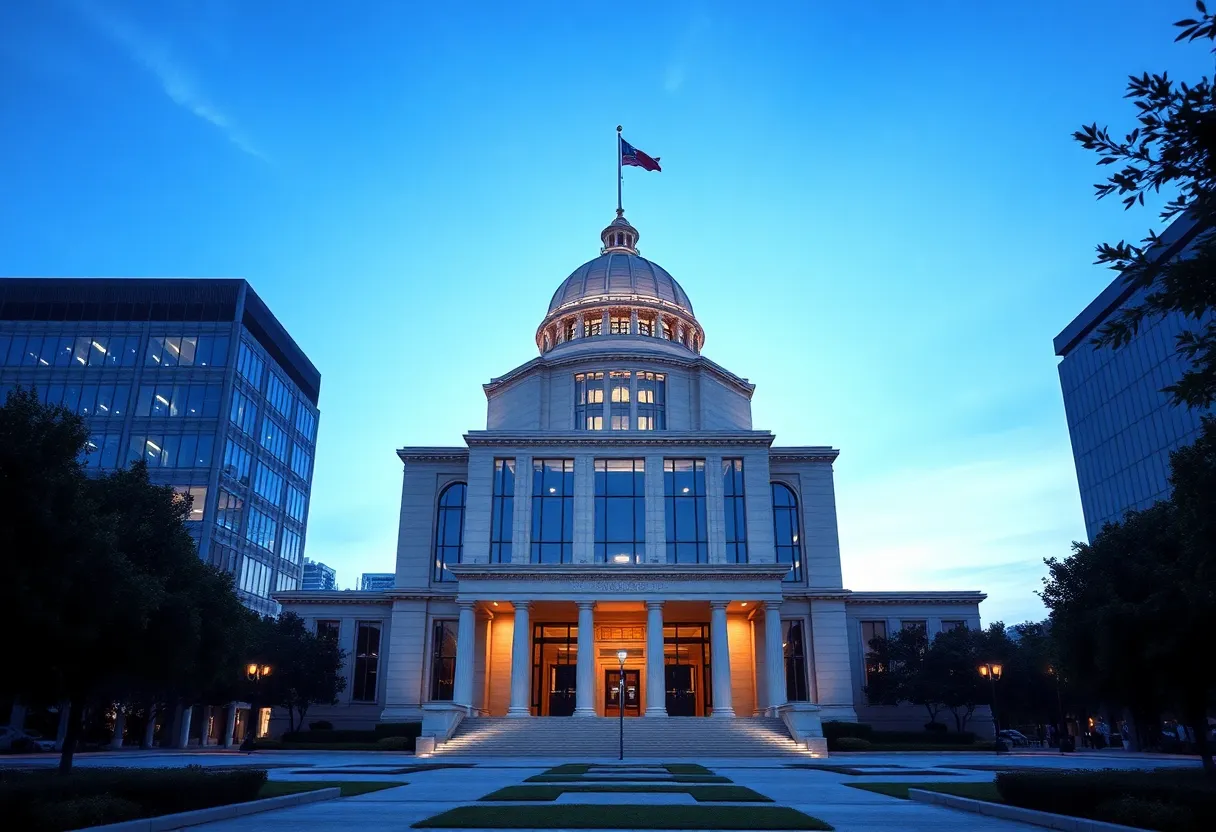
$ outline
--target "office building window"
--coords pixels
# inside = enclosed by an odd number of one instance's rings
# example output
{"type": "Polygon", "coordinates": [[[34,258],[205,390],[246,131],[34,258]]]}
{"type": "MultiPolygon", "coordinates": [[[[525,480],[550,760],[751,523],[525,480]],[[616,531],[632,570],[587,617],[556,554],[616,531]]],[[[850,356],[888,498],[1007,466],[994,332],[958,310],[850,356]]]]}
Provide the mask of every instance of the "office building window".
{"type": "Polygon", "coordinates": [[[603,372],[576,374],[575,430],[603,430],[604,376],[603,372]]]}
{"type": "Polygon", "coordinates": [[[568,563],[573,561],[573,504],[574,464],[572,459],[535,459],[533,464],[531,563],[568,563]]]}
{"type": "Polygon", "coordinates": [[[101,334],[78,336],[63,336],[18,332],[0,336],[0,366],[16,367],[21,366],[41,367],[57,365],[75,367],[101,367],[136,366],[139,362],[140,336],[111,335],[101,334]]]}
{"type": "Polygon", "coordinates": [[[464,518],[467,489],[466,483],[457,483],[449,484],[441,493],[438,502],[435,546],[434,581],[453,580],[447,565],[460,563],[462,558],[464,518]]]}
{"type": "Polygon", "coordinates": [[[239,531],[243,512],[243,502],[241,498],[222,488],[218,492],[215,525],[235,532],[239,531]]]}
{"type": "Polygon", "coordinates": [[[252,506],[248,512],[245,534],[246,539],[269,552],[274,552],[278,525],[276,521],[269,515],[252,506]]]}
{"type": "Polygon", "coordinates": [[[864,658],[864,677],[867,682],[873,674],[883,672],[884,668],[875,656],[872,642],[876,639],[885,639],[887,635],[887,626],[884,620],[860,622],[862,647],[864,658]]]}
{"type": "Polygon", "coordinates": [[[241,574],[238,584],[240,589],[250,594],[264,598],[269,596],[272,571],[269,566],[246,555],[241,558],[241,574]]]}
{"type": "Polygon", "coordinates": [[[299,523],[303,523],[306,515],[307,498],[303,492],[288,484],[287,493],[287,503],[286,508],[288,516],[299,523]]]}
{"type": "Polygon", "coordinates": [[[310,443],[315,442],[317,417],[301,402],[296,413],[295,425],[298,432],[310,443]]]}
{"type": "Polygon", "coordinates": [[[356,623],[356,638],[354,676],[352,688],[352,701],[374,702],[377,698],[378,678],[378,669],[381,628],[379,622],[360,621],[356,623]]]}
{"type": "Polygon", "coordinates": [[[276,591],[280,592],[289,591],[295,591],[298,587],[299,583],[298,578],[292,575],[282,572],[278,572],[276,580],[276,591]]]}
{"type": "Polygon", "coordinates": [[[457,620],[435,620],[432,638],[431,701],[453,701],[454,689],[457,642],[457,620]]]}
{"type": "Polygon", "coordinates": [[[650,372],[638,372],[638,390],[637,421],[639,430],[666,430],[665,413],[665,374],[650,372]]]}
{"type": "Polygon", "coordinates": [[[39,400],[45,404],[63,407],[82,416],[96,418],[123,417],[126,413],[130,387],[126,384],[109,384],[53,383],[48,385],[35,387],[39,400]]]}
{"type": "Polygon", "coordinates": [[[748,563],[748,554],[745,505],[743,460],[739,458],[728,458],[722,460],[726,550],[726,563],[748,563]]]}
{"type": "Polygon", "coordinates": [[[207,494],[207,486],[173,486],[174,491],[178,494],[180,499],[184,502],[188,501],[190,506],[189,512],[186,518],[186,522],[201,522],[203,518],[207,494]]]}
{"type": "Polygon", "coordinates": [[[277,507],[282,504],[282,499],[284,479],[269,468],[264,462],[259,462],[253,486],[256,494],[277,507]]]}
{"type": "Polygon", "coordinates": [[[800,528],[797,499],[793,491],[783,483],[773,482],[771,486],[774,524],[774,538],[777,562],[787,564],[791,567],[782,580],[786,581],[802,581],[800,528]]]}
{"type": "Polygon", "coordinates": [[[278,461],[286,463],[288,459],[289,446],[286,429],[271,418],[267,417],[263,422],[260,434],[262,447],[269,451],[278,461]]]}
{"type": "Polygon", "coordinates": [[[799,619],[782,620],[783,646],[787,692],[786,690],[786,702],[798,702],[809,701],[809,684],[805,656],[804,622],[799,619]]]}
{"type": "Polygon", "coordinates": [[[627,371],[611,371],[609,375],[610,403],[610,422],[612,430],[628,430],[630,426],[630,409],[631,405],[630,384],[631,373],[627,371]]]}
{"type": "MultiPolygon", "coordinates": [[[[144,364],[150,367],[222,367],[226,365],[229,336],[221,334],[192,334],[188,335],[152,335],[149,339],[144,364]]],[[[100,353],[105,345],[97,342],[104,341],[104,336],[94,339],[93,347],[100,353]]],[[[125,346],[129,346],[134,337],[127,337],[125,346]]],[[[91,367],[94,358],[91,354],[89,360],[91,367]]],[[[110,344],[112,349],[117,344],[110,344]]]]}
{"type": "Polygon", "coordinates": [[[284,528],[282,534],[280,549],[280,557],[288,561],[293,564],[298,564],[300,559],[301,540],[300,535],[295,532],[288,529],[284,528]]]}
{"type": "Polygon", "coordinates": [[[289,388],[274,372],[270,372],[267,379],[266,398],[272,407],[290,423],[292,415],[292,407],[294,400],[289,388]]]}
{"type": "Polygon", "coordinates": [[[207,468],[211,466],[214,437],[210,434],[158,434],[133,434],[129,441],[127,461],[131,463],[142,460],[151,468],[207,468]]]}
{"type": "Polygon", "coordinates": [[[260,390],[262,377],[265,367],[264,361],[259,357],[248,343],[241,341],[238,352],[237,371],[244,379],[256,389],[260,390]]]}
{"type": "Polygon", "coordinates": [[[643,459],[603,459],[595,461],[595,560],[600,563],[627,564],[643,562],[645,554],[645,481],[643,459]]]}
{"type": "Polygon", "coordinates": [[[225,449],[223,473],[230,478],[248,486],[251,467],[251,455],[249,451],[229,437],[226,441],[225,449]]]}
{"type": "Polygon", "coordinates": [[[110,469],[118,467],[119,453],[121,446],[121,434],[115,433],[108,434],[97,434],[91,435],[79,460],[85,467],[103,469],[110,469]]]}
{"type": "Polygon", "coordinates": [[[705,477],[704,460],[696,459],[666,459],[664,464],[665,511],[667,563],[707,563],[708,559],[705,477]]]}
{"type": "Polygon", "coordinates": [[[340,640],[340,620],[326,619],[328,620],[318,620],[316,623],[316,635],[318,639],[324,639],[336,642],[340,640]]]}
{"type": "Polygon", "coordinates": [[[513,516],[514,508],[515,473],[515,459],[495,459],[492,505],[490,549],[490,561],[496,563],[508,563],[512,561],[513,516]]]}
{"type": "Polygon", "coordinates": [[[307,481],[311,472],[311,464],[312,458],[310,453],[299,443],[293,442],[292,447],[291,468],[292,472],[302,479],[307,481]]]}
{"type": "Polygon", "coordinates": [[[229,418],[231,423],[235,425],[248,435],[254,436],[258,412],[257,405],[247,396],[239,391],[234,390],[231,398],[229,418]]]}

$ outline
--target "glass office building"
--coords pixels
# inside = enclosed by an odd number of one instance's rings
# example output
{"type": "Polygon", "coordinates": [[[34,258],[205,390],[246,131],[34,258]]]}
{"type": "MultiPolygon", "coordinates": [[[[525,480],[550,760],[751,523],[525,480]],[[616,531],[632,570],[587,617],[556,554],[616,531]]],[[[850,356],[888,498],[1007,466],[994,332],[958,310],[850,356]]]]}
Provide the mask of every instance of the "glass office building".
{"type": "MultiPolygon", "coordinates": [[[[1194,441],[1200,429],[1202,412],[1171,404],[1170,397],[1159,391],[1180,379],[1187,362],[1175,349],[1177,333],[1197,326],[1179,314],[1145,322],[1131,342],[1116,351],[1106,346],[1096,350],[1091,342],[1101,325],[1116,315],[1121,308],[1137,303],[1143,294],[1128,288],[1119,276],[1054,339],[1055,352],[1060,357],[1059,372],[1087,533],[1091,541],[1106,523],[1119,520],[1128,510],[1146,508],[1169,495],[1169,452],[1194,441]]],[[[1197,232],[1194,222],[1185,217],[1174,222],[1161,236],[1160,257],[1184,257],[1197,232]]]]}
{"type": "Polygon", "coordinates": [[[336,578],[336,570],[321,562],[316,562],[306,558],[304,562],[302,582],[299,589],[317,591],[331,591],[337,589],[336,578]]]}
{"type": "Polygon", "coordinates": [[[248,283],[239,279],[141,279],[15,278],[0,280],[0,396],[18,385],[36,389],[44,400],[67,407],[88,419],[91,445],[83,460],[88,468],[102,472],[145,459],[152,479],[193,497],[189,527],[203,559],[233,574],[241,601],[261,614],[279,611],[270,594],[300,586],[318,421],[319,373],[248,283]]]}

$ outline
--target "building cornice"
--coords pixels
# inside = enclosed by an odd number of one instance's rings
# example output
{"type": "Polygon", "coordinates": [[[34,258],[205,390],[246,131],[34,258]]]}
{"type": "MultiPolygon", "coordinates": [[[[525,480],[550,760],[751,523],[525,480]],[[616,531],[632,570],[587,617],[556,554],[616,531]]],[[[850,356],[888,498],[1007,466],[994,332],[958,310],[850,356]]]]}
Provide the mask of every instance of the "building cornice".
{"type": "Polygon", "coordinates": [[[384,604],[391,603],[395,596],[390,596],[390,591],[334,590],[296,590],[271,593],[272,599],[281,604],[299,605],[304,604],[384,604]]]}
{"type": "Polygon", "coordinates": [[[771,462],[834,462],[840,453],[839,449],[828,446],[788,446],[771,448],[769,456],[771,462]]]}
{"type": "Polygon", "coordinates": [[[590,447],[658,447],[662,448],[685,447],[734,447],[745,446],[768,448],[776,437],[768,431],[709,431],[687,432],[657,431],[571,431],[549,432],[471,431],[463,437],[470,448],[511,446],[516,447],[544,447],[567,446],[590,447]]]}
{"type": "Polygon", "coordinates": [[[987,597],[986,593],[978,591],[924,591],[920,592],[851,592],[846,601],[851,604],[910,605],[924,605],[947,604],[972,605],[982,603],[987,597]]]}
{"type": "Polygon", "coordinates": [[[403,462],[468,462],[468,449],[461,447],[416,446],[414,447],[404,447],[397,450],[397,454],[403,462]]]}
{"type": "Polygon", "coordinates": [[[465,564],[449,565],[448,569],[461,581],[494,580],[541,581],[600,580],[636,580],[641,579],[695,581],[750,581],[770,579],[779,580],[789,571],[788,565],[775,563],[759,564],[642,564],[617,566],[601,564],[465,564]]]}

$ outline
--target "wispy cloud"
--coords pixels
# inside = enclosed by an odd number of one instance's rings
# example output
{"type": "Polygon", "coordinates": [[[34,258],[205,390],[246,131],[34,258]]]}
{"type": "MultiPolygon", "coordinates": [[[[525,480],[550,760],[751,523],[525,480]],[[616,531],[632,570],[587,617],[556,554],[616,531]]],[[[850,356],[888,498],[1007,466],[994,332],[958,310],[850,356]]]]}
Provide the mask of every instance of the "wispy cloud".
{"type": "Polygon", "coordinates": [[[174,103],[221,131],[231,143],[242,151],[263,161],[269,161],[268,157],[255,146],[226,113],[209,100],[187,65],[175,56],[168,41],[143,29],[114,10],[89,0],[77,0],[76,4],[86,19],[156,79],[163,91],[174,103]]]}
{"type": "Polygon", "coordinates": [[[664,72],[663,85],[667,93],[674,94],[678,93],[684,85],[688,77],[690,66],[700,58],[706,33],[710,24],[709,18],[703,15],[696,15],[691,19],[677,38],[675,48],[664,72]]]}
{"type": "Polygon", "coordinates": [[[1027,433],[1013,432],[985,437],[958,454],[952,463],[930,468],[900,470],[872,479],[850,483],[846,472],[837,485],[842,554],[846,586],[858,590],[943,589],[981,589],[990,595],[980,610],[988,621],[1003,617],[1008,623],[1045,615],[1035,593],[1046,570],[1042,563],[1044,557],[1068,555],[1071,541],[1083,537],[1084,531],[1073,465],[1066,440],[1043,444],[1027,433]]]}

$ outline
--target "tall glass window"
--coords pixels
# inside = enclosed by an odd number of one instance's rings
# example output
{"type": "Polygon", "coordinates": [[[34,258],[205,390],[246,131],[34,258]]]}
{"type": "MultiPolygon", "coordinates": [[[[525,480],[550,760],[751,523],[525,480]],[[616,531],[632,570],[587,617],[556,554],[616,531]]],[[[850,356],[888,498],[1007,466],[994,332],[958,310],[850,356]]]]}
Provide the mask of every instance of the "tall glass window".
{"type": "Polygon", "coordinates": [[[224,457],[224,463],[223,474],[245,485],[249,484],[251,465],[251,453],[230,438],[226,442],[224,457]]]}
{"type": "Polygon", "coordinates": [[[652,319],[640,318],[638,319],[639,334],[645,336],[653,336],[654,332],[654,325],[652,319]]]}
{"type": "Polygon", "coordinates": [[[318,620],[316,623],[316,635],[318,639],[325,639],[338,642],[340,634],[340,620],[318,620]]]}
{"type": "Polygon", "coordinates": [[[309,443],[314,442],[316,429],[316,417],[302,402],[296,412],[295,425],[297,430],[309,443]]]}
{"type": "Polygon", "coordinates": [[[254,493],[270,502],[277,507],[281,505],[284,479],[266,466],[265,462],[259,462],[254,480],[254,493]]]}
{"type": "Polygon", "coordinates": [[[782,620],[783,643],[786,683],[786,701],[791,702],[809,701],[809,692],[808,679],[805,656],[804,622],[799,619],[782,620]]]}
{"type": "Polygon", "coordinates": [[[466,483],[458,483],[449,484],[440,494],[437,511],[434,577],[434,581],[445,581],[453,579],[448,569],[449,564],[461,563],[463,543],[463,530],[467,488],[466,483]]]}
{"type": "Polygon", "coordinates": [[[280,557],[294,564],[298,564],[299,562],[301,539],[298,534],[288,529],[284,528],[282,535],[282,539],[280,549],[280,557]]]}
{"type": "Polygon", "coordinates": [[[457,620],[435,620],[432,638],[431,701],[452,701],[454,696],[454,688],[457,645],[457,620]]]}
{"type": "Polygon", "coordinates": [[[531,563],[568,563],[573,561],[573,506],[574,464],[572,459],[535,459],[533,465],[531,563]]]}
{"type": "Polygon", "coordinates": [[[601,334],[602,330],[602,317],[596,313],[594,316],[587,316],[584,321],[584,336],[597,336],[601,334]]]}
{"type": "Polygon", "coordinates": [[[626,564],[643,562],[645,550],[645,532],[644,459],[604,459],[595,461],[595,561],[601,563],[626,564]]]}
{"type": "Polygon", "coordinates": [[[496,563],[508,563],[512,561],[512,546],[515,479],[515,459],[495,459],[492,504],[490,551],[490,561],[496,563]]]}
{"type": "Polygon", "coordinates": [[[352,700],[357,701],[373,702],[377,700],[379,650],[380,644],[381,627],[379,622],[360,621],[356,623],[356,638],[354,676],[352,688],[352,700]]]}
{"type": "Polygon", "coordinates": [[[629,371],[613,371],[609,373],[611,430],[628,430],[630,421],[630,383],[631,375],[629,371]]]}
{"type": "Polygon", "coordinates": [[[238,531],[240,526],[243,512],[243,502],[240,497],[226,490],[221,488],[218,493],[216,512],[216,525],[234,532],[238,531]]]}
{"type": "Polygon", "coordinates": [[[874,652],[871,642],[877,638],[885,639],[887,635],[887,625],[885,620],[878,620],[874,621],[860,621],[861,631],[862,650],[864,658],[864,674],[867,681],[873,673],[881,673],[884,669],[874,656],[874,652]]]}
{"type": "Polygon", "coordinates": [[[257,406],[249,397],[238,391],[234,391],[231,400],[229,417],[231,422],[246,433],[253,436],[257,420],[257,406]]]}
{"type": "Polygon", "coordinates": [[[288,442],[286,429],[271,418],[265,418],[261,430],[261,446],[269,451],[280,461],[286,463],[288,459],[288,442]]]}
{"type": "Polygon", "coordinates": [[[665,375],[660,373],[646,372],[638,372],[638,430],[666,430],[665,413],[665,375]]]}
{"type": "Polygon", "coordinates": [[[298,522],[303,523],[304,521],[307,500],[303,492],[289,484],[287,491],[287,513],[289,517],[298,522]]]}
{"type": "Polygon", "coordinates": [[[744,488],[744,479],[743,460],[739,458],[728,458],[722,460],[726,550],[726,563],[748,563],[748,556],[744,488]]]}
{"type": "Polygon", "coordinates": [[[263,361],[246,342],[242,341],[239,347],[238,354],[237,369],[240,375],[256,389],[260,389],[261,381],[265,366],[263,361]]]}
{"type": "Polygon", "coordinates": [[[575,430],[603,430],[604,376],[603,372],[579,374],[575,376],[576,391],[575,406],[575,430]]]}
{"type": "Polygon", "coordinates": [[[610,317],[610,334],[629,334],[631,319],[629,315],[621,316],[614,315],[610,317]]]}
{"type": "Polygon", "coordinates": [[[672,563],[707,563],[708,557],[706,502],[704,459],[666,459],[664,463],[664,474],[667,562],[672,563]]]}
{"type": "Polygon", "coordinates": [[[274,372],[268,374],[266,397],[272,407],[286,419],[290,420],[293,398],[287,384],[280,379],[274,372]]]}
{"type": "Polygon", "coordinates": [[[800,531],[797,500],[793,490],[783,483],[773,482],[771,486],[774,524],[774,534],[777,562],[789,564],[790,570],[782,580],[788,581],[802,581],[802,573],[800,531]]]}
{"type": "Polygon", "coordinates": [[[251,506],[249,510],[245,530],[246,539],[258,546],[270,552],[274,552],[278,527],[277,522],[269,515],[251,506]]]}

